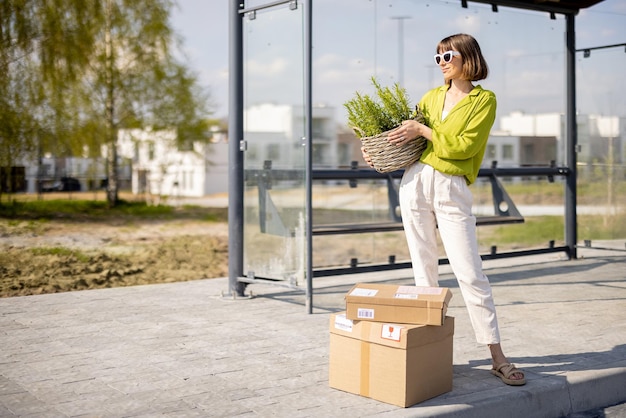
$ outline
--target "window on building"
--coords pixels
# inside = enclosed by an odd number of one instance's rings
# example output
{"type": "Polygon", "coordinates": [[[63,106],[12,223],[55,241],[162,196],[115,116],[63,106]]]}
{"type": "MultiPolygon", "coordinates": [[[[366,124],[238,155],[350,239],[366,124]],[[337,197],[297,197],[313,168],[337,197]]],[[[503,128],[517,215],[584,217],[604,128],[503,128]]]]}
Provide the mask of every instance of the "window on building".
{"type": "Polygon", "coordinates": [[[486,158],[489,160],[494,160],[497,158],[496,155],[496,146],[493,144],[488,144],[487,147],[485,154],[485,158],[486,158]]]}
{"type": "Polygon", "coordinates": [[[534,150],[534,145],[528,143],[524,145],[524,150],[523,161],[521,161],[525,164],[533,163],[537,161],[535,161],[534,150]]]}
{"type": "Polygon", "coordinates": [[[258,155],[259,153],[257,145],[249,144],[246,150],[246,160],[250,161],[254,161],[258,160],[259,156],[258,155]]]}
{"type": "Polygon", "coordinates": [[[317,118],[313,118],[312,121],[312,132],[313,138],[322,139],[326,138],[326,136],[324,124],[324,119],[317,118]]]}
{"type": "Polygon", "coordinates": [[[338,146],[338,163],[341,167],[343,165],[347,166],[350,165],[351,161],[351,147],[346,143],[340,143],[338,146]]]}
{"type": "Polygon", "coordinates": [[[556,142],[552,142],[546,145],[546,155],[550,161],[556,161],[557,157],[557,146],[556,142]]]}
{"type": "Polygon", "coordinates": [[[514,158],[513,151],[513,145],[509,144],[505,144],[502,148],[502,158],[505,160],[511,160],[514,158]]]}
{"type": "Polygon", "coordinates": [[[273,161],[279,161],[280,157],[280,145],[278,144],[269,144],[267,148],[267,159],[273,161]]]}
{"type": "Polygon", "coordinates": [[[148,157],[149,161],[150,161],[154,160],[155,154],[155,145],[153,142],[149,142],[148,145],[148,157]]]}
{"type": "Polygon", "coordinates": [[[184,152],[185,151],[193,151],[193,141],[187,140],[181,143],[177,144],[178,148],[178,151],[184,152]]]}
{"type": "Polygon", "coordinates": [[[312,163],[316,165],[322,165],[329,164],[326,157],[327,153],[326,151],[328,147],[324,144],[313,144],[312,149],[312,163]]]}

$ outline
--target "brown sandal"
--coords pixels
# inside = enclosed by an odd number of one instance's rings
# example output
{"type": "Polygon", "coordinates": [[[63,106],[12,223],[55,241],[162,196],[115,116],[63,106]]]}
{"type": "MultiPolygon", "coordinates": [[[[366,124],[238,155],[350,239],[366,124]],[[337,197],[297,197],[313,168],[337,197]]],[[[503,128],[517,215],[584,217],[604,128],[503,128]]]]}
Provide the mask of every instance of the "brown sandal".
{"type": "Polygon", "coordinates": [[[520,386],[526,384],[524,373],[520,370],[516,368],[514,364],[510,363],[503,363],[498,366],[493,368],[491,371],[492,374],[500,378],[506,385],[520,386]],[[512,379],[511,376],[517,373],[521,374],[523,378],[519,379],[512,379]]]}

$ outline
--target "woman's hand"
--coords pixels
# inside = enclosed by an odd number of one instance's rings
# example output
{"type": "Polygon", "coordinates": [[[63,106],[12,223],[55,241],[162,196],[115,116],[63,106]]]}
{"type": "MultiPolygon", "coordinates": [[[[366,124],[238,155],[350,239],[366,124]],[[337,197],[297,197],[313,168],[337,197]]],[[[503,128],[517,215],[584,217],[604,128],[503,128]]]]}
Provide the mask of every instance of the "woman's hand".
{"type": "Polygon", "coordinates": [[[430,140],[430,129],[424,125],[414,120],[407,120],[402,122],[402,124],[387,135],[388,142],[394,145],[401,146],[406,144],[420,136],[422,136],[429,140],[430,140]]]}
{"type": "Polygon", "coordinates": [[[370,156],[369,155],[366,150],[365,147],[361,147],[362,155],[364,160],[370,167],[374,168],[374,166],[370,156]]]}

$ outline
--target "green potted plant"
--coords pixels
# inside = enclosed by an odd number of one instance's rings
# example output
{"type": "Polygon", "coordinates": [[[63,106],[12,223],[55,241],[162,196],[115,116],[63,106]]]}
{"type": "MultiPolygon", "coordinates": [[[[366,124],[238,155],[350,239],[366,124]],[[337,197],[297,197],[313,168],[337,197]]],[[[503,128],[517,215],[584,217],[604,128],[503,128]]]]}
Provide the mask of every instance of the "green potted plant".
{"type": "Polygon", "coordinates": [[[372,160],[375,169],[383,174],[406,167],[419,159],[426,146],[426,140],[421,137],[402,146],[391,145],[387,140],[387,133],[400,125],[404,120],[413,119],[423,123],[425,119],[419,108],[410,104],[410,99],[405,89],[396,83],[391,87],[383,87],[373,76],[371,80],[377,96],[373,97],[356,92],[354,97],[343,104],[347,111],[349,125],[361,141],[372,160]]]}

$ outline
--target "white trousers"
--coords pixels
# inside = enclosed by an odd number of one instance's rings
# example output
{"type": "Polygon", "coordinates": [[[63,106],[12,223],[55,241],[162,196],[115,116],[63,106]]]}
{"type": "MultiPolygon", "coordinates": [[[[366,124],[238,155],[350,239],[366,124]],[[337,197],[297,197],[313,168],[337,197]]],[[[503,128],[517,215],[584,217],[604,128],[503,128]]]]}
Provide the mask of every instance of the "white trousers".
{"type": "Polygon", "coordinates": [[[399,196],[402,217],[413,269],[416,286],[438,287],[438,252],[436,234],[437,227],[450,265],[458,281],[478,343],[483,344],[495,344],[500,342],[500,338],[495,307],[489,281],[482,269],[482,262],[478,250],[476,231],[476,220],[471,211],[473,198],[464,177],[447,175],[437,171],[428,165],[419,162],[406,169],[400,185],[399,196]]]}

